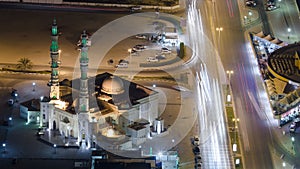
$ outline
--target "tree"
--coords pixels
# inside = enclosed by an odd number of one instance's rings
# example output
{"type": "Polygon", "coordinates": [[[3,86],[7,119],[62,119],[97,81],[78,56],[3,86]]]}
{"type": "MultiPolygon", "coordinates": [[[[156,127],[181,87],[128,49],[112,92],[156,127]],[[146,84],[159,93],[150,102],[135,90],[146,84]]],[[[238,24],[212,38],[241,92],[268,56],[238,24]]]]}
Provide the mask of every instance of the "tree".
{"type": "Polygon", "coordinates": [[[16,65],[17,69],[24,70],[31,69],[32,67],[32,63],[30,59],[23,57],[24,58],[20,58],[18,61],[18,64],[16,65]]]}

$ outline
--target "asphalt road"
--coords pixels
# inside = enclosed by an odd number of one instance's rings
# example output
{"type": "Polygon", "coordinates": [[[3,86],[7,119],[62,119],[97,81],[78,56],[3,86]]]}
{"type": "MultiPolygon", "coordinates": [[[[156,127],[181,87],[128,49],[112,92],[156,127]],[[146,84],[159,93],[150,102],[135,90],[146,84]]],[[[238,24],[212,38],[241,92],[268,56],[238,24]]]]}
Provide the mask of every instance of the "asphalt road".
{"type": "MultiPolygon", "coordinates": [[[[234,74],[231,77],[231,82],[232,92],[234,96],[235,108],[237,116],[240,120],[238,125],[241,135],[245,158],[245,164],[246,168],[260,168],[264,169],[273,168],[272,160],[268,145],[272,143],[268,128],[265,124],[265,122],[261,120],[255,111],[253,106],[248,96],[248,92],[252,93],[257,99],[258,93],[253,67],[251,59],[255,59],[249,56],[248,49],[244,33],[242,29],[237,1],[229,0],[228,1],[218,0],[216,3],[216,16],[218,16],[218,25],[222,26],[223,30],[220,34],[220,56],[225,70],[233,70],[234,74]]],[[[263,29],[270,29],[266,27],[263,29]]]]}

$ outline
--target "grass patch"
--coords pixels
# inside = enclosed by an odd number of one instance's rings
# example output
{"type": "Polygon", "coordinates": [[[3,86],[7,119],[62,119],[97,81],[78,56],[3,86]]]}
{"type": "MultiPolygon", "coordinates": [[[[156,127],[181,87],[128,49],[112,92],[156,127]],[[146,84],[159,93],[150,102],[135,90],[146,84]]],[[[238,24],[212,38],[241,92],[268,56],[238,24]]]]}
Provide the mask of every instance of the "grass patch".
{"type": "Polygon", "coordinates": [[[32,70],[22,70],[14,69],[6,68],[2,68],[1,71],[8,71],[12,72],[25,73],[34,73],[45,74],[49,74],[52,72],[49,70],[36,71],[32,70]]]}

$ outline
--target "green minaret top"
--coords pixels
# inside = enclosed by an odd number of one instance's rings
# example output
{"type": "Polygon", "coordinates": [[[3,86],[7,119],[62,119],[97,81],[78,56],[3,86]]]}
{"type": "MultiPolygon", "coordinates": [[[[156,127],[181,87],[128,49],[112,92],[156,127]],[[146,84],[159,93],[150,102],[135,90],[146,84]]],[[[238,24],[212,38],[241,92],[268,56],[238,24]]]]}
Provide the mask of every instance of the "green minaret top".
{"type": "Polygon", "coordinates": [[[87,63],[89,59],[88,60],[87,49],[87,35],[85,31],[83,31],[83,33],[81,37],[81,41],[82,47],[81,52],[81,56],[80,60],[82,60],[82,61],[87,63]]]}
{"type": "Polygon", "coordinates": [[[57,32],[57,28],[56,19],[54,18],[52,26],[52,30],[51,33],[52,31],[52,36],[56,36],[58,31],[57,32]]]}

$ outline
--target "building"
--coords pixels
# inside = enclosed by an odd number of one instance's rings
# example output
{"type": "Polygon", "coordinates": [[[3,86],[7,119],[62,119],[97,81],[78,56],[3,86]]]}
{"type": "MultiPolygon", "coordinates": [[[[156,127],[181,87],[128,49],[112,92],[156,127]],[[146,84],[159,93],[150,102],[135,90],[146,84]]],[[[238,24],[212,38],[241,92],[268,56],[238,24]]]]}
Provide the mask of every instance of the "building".
{"type": "MultiPolygon", "coordinates": [[[[88,77],[88,64],[89,60],[88,55],[87,36],[85,30],[82,35],[80,55],[80,65],[81,75],[79,79],[74,79],[67,85],[67,83],[59,82],[59,63],[58,58],[59,52],[56,20],[54,20],[52,27],[52,39],[50,48],[51,66],[51,75],[49,83],[50,89],[49,97],[42,97],[35,111],[26,113],[32,115],[29,119],[27,114],[27,122],[36,122],[49,129],[59,131],[60,134],[66,137],[77,138],[77,143],[81,146],[92,147],[98,144],[107,149],[114,149],[121,150],[130,149],[137,146],[145,141],[150,135],[150,127],[159,116],[158,109],[158,93],[153,90],[135,83],[126,80],[112,74],[106,73],[100,74],[94,77],[88,77]]],[[[26,105],[21,112],[26,112],[26,105]]]]}

